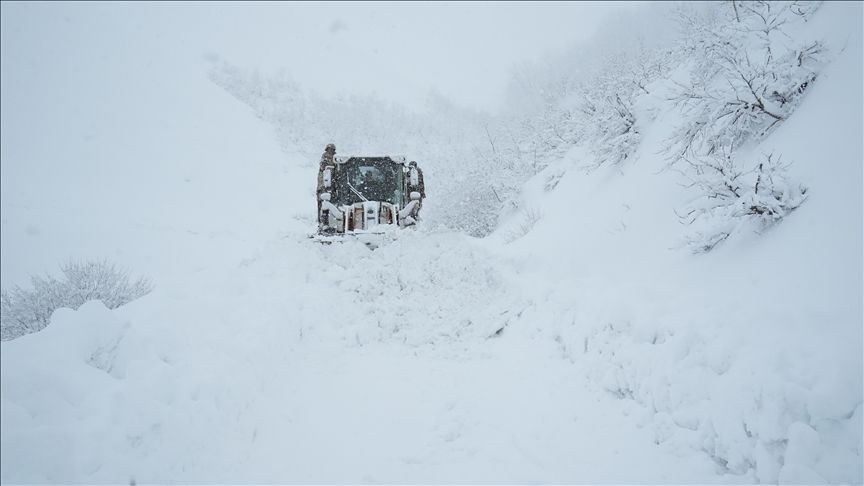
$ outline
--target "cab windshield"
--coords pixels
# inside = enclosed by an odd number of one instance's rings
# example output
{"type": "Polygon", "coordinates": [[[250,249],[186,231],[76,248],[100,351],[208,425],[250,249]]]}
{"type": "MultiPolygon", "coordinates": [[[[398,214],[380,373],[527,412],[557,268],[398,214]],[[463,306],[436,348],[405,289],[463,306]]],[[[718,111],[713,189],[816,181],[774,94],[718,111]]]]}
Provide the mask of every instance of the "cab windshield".
{"type": "Polygon", "coordinates": [[[351,194],[345,194],[354,202],[359,202],[364,200],[375,201],[383,201],[399,205],[401,193],[401,166],[393,163],[388,160],[380,161],[361,161],[347,169],[347,180],[351,194]]]}

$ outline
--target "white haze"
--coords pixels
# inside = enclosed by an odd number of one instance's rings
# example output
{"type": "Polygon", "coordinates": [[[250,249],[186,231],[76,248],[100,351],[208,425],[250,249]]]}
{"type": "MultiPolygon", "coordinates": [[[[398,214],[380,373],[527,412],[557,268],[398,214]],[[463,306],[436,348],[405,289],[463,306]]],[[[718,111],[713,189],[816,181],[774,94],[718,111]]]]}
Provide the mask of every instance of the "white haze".
{"type": "Polygon", "coordinates": [[[124,57],[129,62],[144,61],[144,67],[174,62],[189,62],[205,55],[216,55],[228,61],[268,71],[284,70],[303,86],[325,96],[375,93],[382,99],[421,109],[431,88],[463,105],[488,110],[498,109],[513,64],[545,57],[549,52],[591,37],[610,14],[638,9],[638,2],[501,2],[363,2],[353,3],[315,2],[69,3],[55,4],[3,4],[3,84],[23,88],[18,82],[35,76],[48,79],[82,76],[97,78],[109,74],[124,57]],[[42,41],[48,35],[63,42],[47,44],[42,41]]]}

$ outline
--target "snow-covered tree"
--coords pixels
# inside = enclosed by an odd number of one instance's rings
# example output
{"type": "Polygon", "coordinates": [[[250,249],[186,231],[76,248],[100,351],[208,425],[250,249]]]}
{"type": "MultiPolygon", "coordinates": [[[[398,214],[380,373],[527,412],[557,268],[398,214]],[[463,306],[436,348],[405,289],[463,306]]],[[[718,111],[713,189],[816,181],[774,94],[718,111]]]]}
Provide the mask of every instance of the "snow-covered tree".
{"type": "Polygon", "coordinates": [[[683,121],[670,138],[669,149],[673,162],[687,156],[708,155],[727,148],[736,149],[748,140],[761,138],[791,114],[810,85],[816,80],[824,48],[821,42],[815,40],[802,44],[795,44],[785,30],[792,24],[806,19],[818,6],[818,2],[736,1],[701,12],[683,9],[678,13],[685,41],[683,46],[693,60],[688,79],[678,83],[672,99],[682,109],[683,121]]]}
{"type": "Polygon", "coordinates": [[[745,167],[736,161],[735,152],[748,141],[758,141],[791,115],[808,89],[817,78],[824,48],[817,39],[797,45],[786,32],[797,22],[805,21],[819,7],[819,2],[775,2],[734,0],[705,7],[680,9],[678,15],[684,41],[682,48],[690,58],[686,80],[676,82],[672,100],[681,109],[682,119],[669,140],[670,166],[683,173],[688,185],[699,192],[695,203],[687,208],[681,220],[693,229],[688,245],[696,252],[709,251],[745,224],[753,222],[764,228],[781,220],[806,199],[806,188],[788,181],[788,165],[771,155],[751,167],[745,167]]]}
{"type": "Polygon", "coordinates": [[[784,164],[779,156],[768,154],[748,169],[737,162],[730,152],[701,156],[698,160],[685,159],[689,169],[686,173],[690,187],[697,191],[697,196],[679,217],[683,223],[692,227],[692,233],[685,242],[695,253],[708,252],[744,225],[753,223],[756,230],[765,229],[779,222],[803,203],[807,196],[807,187],[790,180],[788,174],[789,164],[784,164]]]}
{"type": "Polygon", "coordinates": [[[618,166],[632,155],[641,139],[636,123],[637,121],[633,106],[637,95],[631,86],[620,86],[628,82],[609,76],[603,76],[595,81],[591,88],[586,89],[580,107],[583,129],[595,159],[582,166],[590,170],[596,169],[602,166],[618,166]]]}
{"type": "Polygon", "coordinates": [[[17,286],[8,291],[4,290],[0,293],[0,338],[7,340],[41,330],[49,324],[52,313],[58,308],[67,308],[76,309],[86,302],[92,300],[99,300],[112,309],[148,294],[153,287],[149,279],[142,277],[132,280],[128,272],[105,260],[83,262],[73,261],[64,264],[61,268],[65,280],[58,279],[52,276],[32,276],[31,281],[32,289],[27,289],[17,286]]]}
{"type": "Polygon", "coordinates": [[[608,35],[591,43],[581,45],[541,64],[522,64],[514,73],[507,97],[515,99],[522,112],[507,124],[509,131],[516,131],[520,153],[535,165],[536,172],[543,169],[549,161],[560,158],[574,145],[585,145],[595,157],[580,163],[582,167],[593,170],[603,166],[619,166],[631,157],[641,140],[638,117],[654,117],[652,112],[640,112],[636,107],[639,98],[650,94],[649,85],[667,75],[679,56],[671,47],[671,42],[655,31],[637,32],[621,31],[615,22],[604,27],[608,35]]]}
{"type": "Polygon", "coordinates": [[[653,112],[638,112],[636,106],[640,97],[650,95],[649,86],[669,73],[676,56],[671,50],[664,46],[647,47],[642,39],[636,39],[617,50],[605,53],[597,73],[584,83],[581,92],[581,101],[578,106],[581,117],[581,131],[595,159],[582,165],[590,171],[603,166],[618,167],[632,156],[642,139],[638,125],[649,123],[654,116],[653,112]],[[647,119],[639,120],[640,116],[647,119]]]}

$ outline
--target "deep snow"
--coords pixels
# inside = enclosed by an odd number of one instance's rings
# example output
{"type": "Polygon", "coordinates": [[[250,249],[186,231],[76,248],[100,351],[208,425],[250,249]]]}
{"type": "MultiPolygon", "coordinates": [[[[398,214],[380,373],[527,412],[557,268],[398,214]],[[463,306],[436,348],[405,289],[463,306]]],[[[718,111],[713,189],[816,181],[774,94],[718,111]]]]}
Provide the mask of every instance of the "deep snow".
{"type": "Polygon", "coordinates": [[[5,483],[39,482],[398,483],[862,483],[862,92],[861,5],[826,4],[808,27],[844,47],[793,117],[752,151],[753,155],[776,147],[795,160],[794,172],[812,189],[810,200],[779,226],[762,235],[744,235],[701,257],[676,249],[684,231],[673,211],[690,197],[656,154],[676,115],[665,111],[646,130],[636,161],[620,172],[582,174],[578,148],[527,184],[523,202],[540,220],[519,238],[520,214],[486,240],[423,227],[405,232],[373,251],[356,242],[322,247],[306,237],[313,229],[314,169],[309,161],[280,151],[269,127],[206,78],[206,62],[145,56],[103,59],[66,80],[68,93],[34,108],[6,104],[13,92],[32,100],[45,86],[20,84],[7,68],[23,62],[3,39],[2,284],[23,283],[27,274],[53,270],[56,261],[71,256],[108,256],[155,280],[155,292],[111,312],[97,302],[56,312],[48,329],[0,345],[0,479],[5,483]],[[87,74],[105,63],[137,79],[93,87],[87,74]],[[12,115],[50,112],[52,124],[22,123],[12,115]],[[543,190],[550,180],[561,177],[553,190],[543,190]],[[122,115],[112,107],[124,99],[122,115]],[[70,160],[61,171],[54,160],[70,160]]]}
{"type": "Polygon", "coordinates": [[[714,476],[713,463],[693,451],[682,459],[654,446],[653,433],[640,427],[635,407],[596,394],[580,370],[561,358],[554,342],[536,341],[506,330],[494,339],[495,325],[516,318],[496,311],[507,307],[507,295],[495,286],[498,266],[458,235],[411,234],[373,252],[358,243],[339,248],[321,247],[297,235],[273,242],[225,276],[169,305],[155,306],[153,302],[173,299],[159,292],[111,312],[94,302],[76,312],[59,312],[49,329],[4,345],[3,374],[4,474],[9,482],[80,480],[90,482],[118,482],[133,477],[140,482],[294,482],[309,483],[430,482],[437,483],[618,481],[637,482],[646,477],[699,483],[714,476]],[[45,354],[45,342],[80,342],[80,346],[58,346],[37,370],[20,371],[32,353],[45,354]],[[48,441],[59,449],[51,462],[31,460],[48,441]],[[389,257],[405,263],[388,269],[380,264],[389,257]],[[446,265],[446,270],[429,273],[429,265],[446,265]],[[641,467],[621,471],[621,460],[641,467]],[[40,388],[26,386],[36,378],[40,388]]]}

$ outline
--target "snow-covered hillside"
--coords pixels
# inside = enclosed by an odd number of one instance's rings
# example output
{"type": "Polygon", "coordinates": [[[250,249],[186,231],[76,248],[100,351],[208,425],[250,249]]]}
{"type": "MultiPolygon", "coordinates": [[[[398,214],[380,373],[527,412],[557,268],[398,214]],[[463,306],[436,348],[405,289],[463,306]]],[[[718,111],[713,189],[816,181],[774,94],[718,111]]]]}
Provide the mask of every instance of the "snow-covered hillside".
{"type": "MultiPolygon", "coordinates": [[[[503,248],[520,270],[534,301],[543,303],[527,321],[542,334],[560,341],[564,355],[585,368],[602,389],[643,406],[660,441],[705,451],[727,470],[740,474],[750,471],[759,482],[861,482],[862,380],[862,171],[862,153],[861,10],[828,3],[808,27],[842,50],[792,118],[765,140],[739,154],[746,160],[777,149],[794,160],[793,171],[812,190],[808,202],[782,223],[758,235],[754,228],[705,255],[693,256],[680,248],[687,230],[674,211],[692,197],[677,172],[664,170],[668,162],[661,151],[678,114],[672,108],[659,114],[654,124],[644,128],[644,139],[632,163],[619,170],[599,171],[588,176],[578,169],[586,155],[577,148],[531,181],[524,194],[523,207],[530,208],[533,230],[503,248]],[[550,180],[559,179],[553,190],[544,190],[550,180]]],[[[498,237],[507,240],[514,227],[526,224],[525,212],[500,229],[498,237]]]]}
{"type": "MultiPolygon", "coordinates": [[[[114,311],[93,300],[76,310],[58,309],[45,330],[0,343],[0,477],[3,483],[678,483],[862,483],[862,251],[863,247],[862,4],[828,3],[795,35],[823,37],[833,56],[792,116],[766,137],[737,152],[745,160],[775,150],[794,163],[789,172],[809,188],[806,203],[761,235],[746,226],[709,253],[695,255],[682,244],[690,230],[675,213],[694,197],[662,152],[681,115],[658,95],[639,97],[635,109],[648,113],[636,151],[624,164],[584,173],[590,148],[573,146],[526,183],[516,211],[488,238],[472,238],[437,223],[402,232],[373,251],[356,241],[324,246],[306,237],[314,230],[314,165],[306,142],[294,145],[212,80],[212,65],[182,49],[168,57],[171,40],[132,29],[122,43],[53,43],[27,59],[16,47],[39,38],[40,32],[18,32],[3,7],[2,283],[24,285],[29,274],[54,271],[57,262],[70,257],[107,257],[153,279],[155,291],[114,311]],[[80,59],[60,91],[46,73],[66,58],[80,59]]],[[[45,17],[43,28],[71,41],[80,27],[61,15],[45,17]]],[[[650,93],[663,93],[669,78],[653,83],[650,93]]]]}

